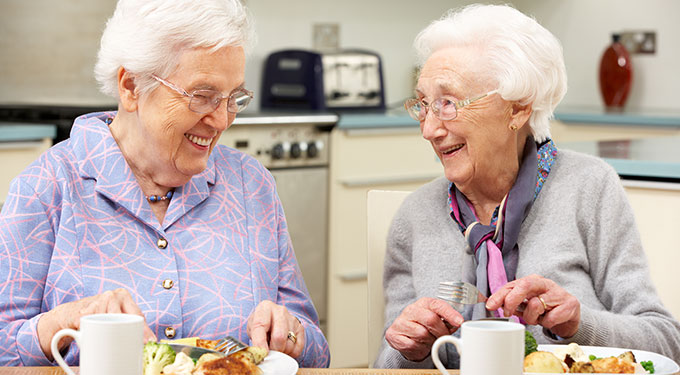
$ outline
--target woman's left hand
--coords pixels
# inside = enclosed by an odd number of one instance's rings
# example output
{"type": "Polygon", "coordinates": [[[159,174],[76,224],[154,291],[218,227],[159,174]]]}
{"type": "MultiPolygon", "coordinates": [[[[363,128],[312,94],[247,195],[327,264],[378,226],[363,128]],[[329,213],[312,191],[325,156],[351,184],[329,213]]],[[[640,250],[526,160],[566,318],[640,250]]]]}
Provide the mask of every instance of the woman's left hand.
{"type": "Polygon", "coordinates": [[[580,319],[580,303],[577,298],[570,294],[552,280],[536,275],[531,275],[509,282],[489,297],[486,304],[487,309],[492,311],[502,308],[505,316],[516,315],[523,318],[526,323],[532,325],[539,324],[553,333],[563,338],[571,337],[578,331],[580,319]],[[523,311],[518,311],[518,307],[526,300],[526,306],[523,311]]]}
{"type": "Polygon", "coordinates": [[[302,354],[305,344],[305,329],[298,319],[289,312],[286,307],[276,304],[271,301],[266,300],[260,302],[248,319],[247,328],[247,332],[252,341],[252,345],[282,352],[294,358],[298,357],[302,354]]]}

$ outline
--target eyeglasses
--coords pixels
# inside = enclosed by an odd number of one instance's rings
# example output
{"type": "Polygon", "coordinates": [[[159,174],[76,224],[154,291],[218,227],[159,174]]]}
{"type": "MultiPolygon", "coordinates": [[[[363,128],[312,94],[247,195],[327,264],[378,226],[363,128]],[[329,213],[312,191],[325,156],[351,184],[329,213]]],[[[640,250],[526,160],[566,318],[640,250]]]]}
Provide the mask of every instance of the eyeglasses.
{"type": "Polygon", "coordinates": [[[197,113],[210,113],[216,110],[220,105],[224,99],[227,99],[227,111],[231,113],[238,113],[245,109],[253,97],[253,92],[245,89],[241,88],[227,96],[218,91],[205,89],[195,90],[189,93],[170,82],[152,74],[151,76],[159,82],[182,95],[190,98],[189,109],[197,113]]]}
{"type": "Polygon", "coordinates": [[[455,119],[457,116],[458,110],[471,103],[497,92],[497,90],[494,90],[478,96],[458,101],[454,101],[446,98],[439,98],[428,104],[422,101],[422,99],[412,98],[405,101],[404,106],[411,117],[420,122],[424,121],[429,110],[432,110],[433,114],[439,119],[443,121],[447,121],[455,119]]]}

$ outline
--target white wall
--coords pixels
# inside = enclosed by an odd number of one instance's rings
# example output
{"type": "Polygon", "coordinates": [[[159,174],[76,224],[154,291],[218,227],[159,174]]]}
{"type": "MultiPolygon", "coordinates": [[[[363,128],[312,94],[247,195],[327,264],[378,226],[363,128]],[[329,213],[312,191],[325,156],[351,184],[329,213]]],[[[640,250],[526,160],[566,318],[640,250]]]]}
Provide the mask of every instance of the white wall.
{"type": "Polygon", "coordinates": [[[86,105],[109,104],[115,101],[111,98],[99,93],[93,74],[93,69],[101,35],[107,19],[114,11],[116,0],[96,0],[92,1],[76,0],[0,0],[0,104],[59,104],[86,105]]]}
{"type": "MultiPolygon", "coordinates": [[[[115,5],[115,0],[84,1],[80,0],[1,0],[0,5],[0,103],[101,104],[111,103],[112,99],[98,93],[92,72],[101,32],[115,5]]],[[[627,29],[651,29],[657,31],[657,53],[651,56],[633,55],[634,81],[628,104],[632,107],[680,109],[676,92],[680,86],[680,75],[675,68],[680,60],[680,24],[675,19],[680,12],[680,0],[516,0],[515,5],[528,14],[532,14],[563,42],[570,83],[564,106],[601,105],[597,79],[597,70],[601,53],[609,42],[611,32],[627,29]]],[[[471,2],[464,0],[245,0],[255,18],[259,41],[248,62],[246,76],[247,86],[259,92],[262,65],[267,55],[275,50],[286,48],[311,48],[313,23],[338,23],[340,27],[340,47],[356,47],[376,51],[383,59],[387,104],[396,106],[412,92],[414,59],[411,45],[415,35],[431,21],[440,17],[446,10],[471,2]]]]}
{"type": "Polygon", "coordinates": [[[632,55],[633,84],[626,107],[649,109],[680,109],[680,103],[677,92],[680,87],[680,23],[677,18],[680,13],[680,1],[668,0],[516,0],[515,5],[526,13],[534,15],[537,20],[557,36],[562,41],[569,80],[569,90],[562,104],[566,106],[583,106],[602,105],[598,81],[598,70],[601,55],[611,39],[611,33],[628,29],[643,30],[655,30],[657,34],[657,52],[653,55],[632,55]]]}

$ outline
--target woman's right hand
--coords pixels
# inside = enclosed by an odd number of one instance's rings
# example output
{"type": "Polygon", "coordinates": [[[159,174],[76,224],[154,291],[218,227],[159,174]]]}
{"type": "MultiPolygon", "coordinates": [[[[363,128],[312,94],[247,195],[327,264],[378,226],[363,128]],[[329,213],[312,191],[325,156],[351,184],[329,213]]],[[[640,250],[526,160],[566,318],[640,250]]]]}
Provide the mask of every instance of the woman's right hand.
{"type": "MultiPolygon", "coordinates": [[[[141,310],[126,289],[120,288],[111,291],[107,291],[101,294],[62,304],[43,314],[39,320],[37,326],[37,333],[42,350],[48,359],[53,360],[53,356],[51,350],[51,342],[52,338],[59,330],[67,328],[78,330],[80,325],[80,319],[82,316],[101,313],[125,313],[138,315],[144,317],[141,310]]],[[[145,322],[144,329],[144,341],[156,341],[156,337],[147,324],[145,322]]],[[[64,337],[58,344],[59,350],[63,350],[73,339],[69,337],[64,337]]]]}
{"type": "Polygon", "coordinates": [[[438,337],[455,332],[463,322],[463,317],[449,304],[441,300],[427,297],[423,297],[412,304],[407,306],[387,330],[385,334],[385,338],[389,345],[401,353],[407,360],[419,362],[427,358],[434,342],[438,337]]]}

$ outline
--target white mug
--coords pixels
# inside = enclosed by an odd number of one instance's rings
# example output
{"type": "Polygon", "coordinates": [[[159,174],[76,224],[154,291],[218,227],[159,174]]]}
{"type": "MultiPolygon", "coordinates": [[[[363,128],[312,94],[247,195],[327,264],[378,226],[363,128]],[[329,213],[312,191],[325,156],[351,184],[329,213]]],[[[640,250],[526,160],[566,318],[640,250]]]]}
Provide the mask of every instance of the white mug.
{"type": "Polygon", "coordinates": [[[437,355],[440,347],[446,343],[451,343],[455,345],[461,358],[460,375],[487,375],[491,374],[516,375],[522,375],[523,371],[525,329],[523,325],[515,322],[487,320],[478,320],[464,322],[461,327],[461,339],[448,335],[439,337],[432,346],[431,353],[434,364],[443,375],[449,374],[437,355]]]}
{"type": "Polygon", "coordinates": [[[80,375],[141,375],[143,368],[143,336],[144,318],[138,315],[126,314],[95,314],[81,317],[79,331],[71,329],[62,329],[56,333],[51,342],[51,350],[56,361],[68,375],[75,375],[63,359],[58,348],[59,340],[65,336],[70,336],[74,338],[80,350],[80,375]]]}

